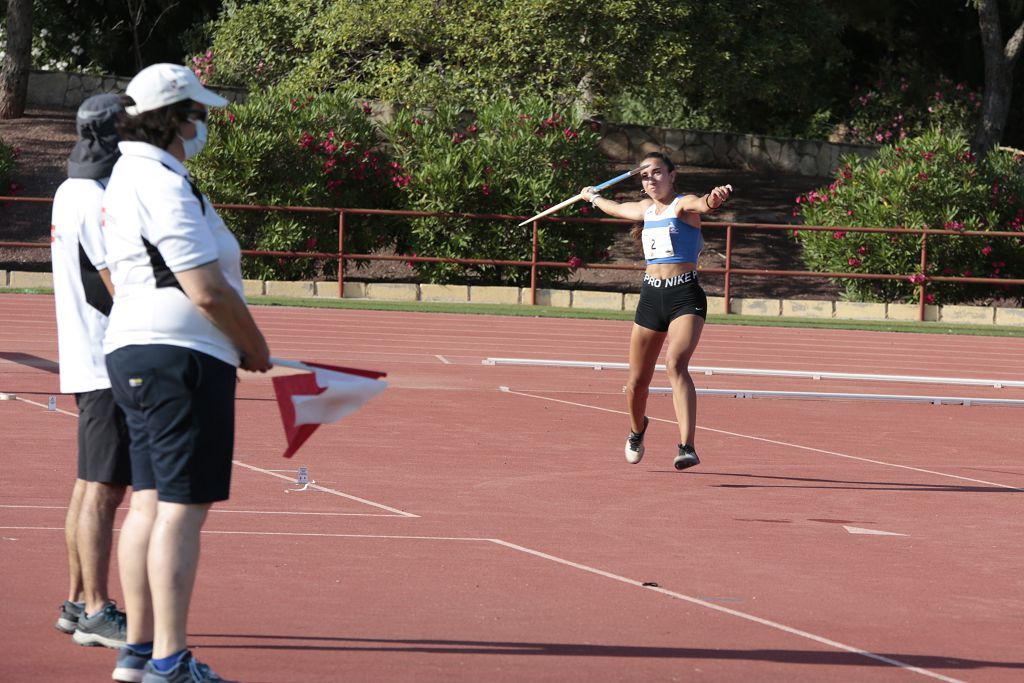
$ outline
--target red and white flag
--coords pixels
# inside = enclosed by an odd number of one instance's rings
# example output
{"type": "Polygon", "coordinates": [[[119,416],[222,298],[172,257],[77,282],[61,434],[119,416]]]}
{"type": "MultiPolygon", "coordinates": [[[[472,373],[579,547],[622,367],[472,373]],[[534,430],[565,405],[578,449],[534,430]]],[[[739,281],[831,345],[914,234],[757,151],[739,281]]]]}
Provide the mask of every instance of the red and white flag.
{"type": "Polygon", "coordinates": [[[273,377],[273,383],[288,443],[283,457],[290,458],[312,434],[319,425],[337,421],[357,410],[387,387],[387,383],[378,379],[387,375],[383,372],[365,370],[307,362],[302,363],[273,358],[273,364],[307,370],[311,373],[273,377]]]}

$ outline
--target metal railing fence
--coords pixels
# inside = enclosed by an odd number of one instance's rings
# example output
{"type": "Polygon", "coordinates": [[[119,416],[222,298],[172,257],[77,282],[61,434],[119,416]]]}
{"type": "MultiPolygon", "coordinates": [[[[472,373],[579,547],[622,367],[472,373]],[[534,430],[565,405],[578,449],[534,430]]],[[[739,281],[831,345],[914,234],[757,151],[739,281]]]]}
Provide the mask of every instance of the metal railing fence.
{"type": "MultiPolygon", "coordinates": [[[[717,268],[701,267],[701,273],[721,274],[724,279],[723,294],[726,314],[730,313],[732,281],[735,276],[767,276],[805,278],[913,281],[918,289],[919,320],[926,320],[927,290],[929,282],[984,284],[1015,286],[1024,284],[1024,279],[927,275],[929,239],[945,236],[1024,239],[1024,233],[1005,231],[975,231],[919,228],[847,227],[704,221],[702,230],[725,230],[725,266],[717,268]],[[877,233],[920,236],[921,240],[919,272],[915,273],[895,274],[782,270],[739,268],[732,265],[734,237],[736,230],[779,231],[843,231],[849,233],[877,233]]],[[[349,253],[345,250],[346,216],[379,216],[425,218],[453,218],[494,221],[521,221],[526,217],[516,215],[351,208],[343,207],[300,207],[215,203],[215,208],[224,210],[318,214],[333,214],[337,216],[337,252],[303,251],[243,250],[245,256],[333,260],[337,262],[338,296],[344,296],[346,261],[402,261],[412,263],[449,263],[530,268],[530,305],[536,305],[537,273],[540,268],[577,268],[642,271],[645,266],[587,263],[571,266],[566,262],[539,261],[538,234],[541,222],[565,222],[604,225],[630,225],[632,221],[604,218],[553,217],[532,221],[532,247],[530,260],[433,257],[429,256],[349,253]]],[[[0,242],[0,248],[49,249],[49,243],[0,242]]],[[[0,196],[0,202],[52,203],[52,198],[0,196]]]]}

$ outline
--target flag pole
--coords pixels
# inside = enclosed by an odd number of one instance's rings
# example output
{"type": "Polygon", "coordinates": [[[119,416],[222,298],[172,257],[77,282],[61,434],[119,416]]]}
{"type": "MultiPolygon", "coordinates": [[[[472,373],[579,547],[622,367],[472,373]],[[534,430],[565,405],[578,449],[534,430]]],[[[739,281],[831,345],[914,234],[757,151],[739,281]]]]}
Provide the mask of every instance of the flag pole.
{"type": "Polygon", "coordinates": [[[291,368],[304,371],[315,372],[316,368],[307,365],[299,361],[296,361],[274,357],[270,357],[270,362],[274,365],[291,368]]]}
{"type": "MultiPolygon", "coordinates": [[[[597,185],[593,188],[594,192],[598,192],[619,182],[639,173],[650,165],[650,163],[645,163],[629,171],[597,185]]],[[[580,193],[522,222],[516,227],[521,226],[556,212],[561,209],[574,203],[584,196],[580,193]]]]}

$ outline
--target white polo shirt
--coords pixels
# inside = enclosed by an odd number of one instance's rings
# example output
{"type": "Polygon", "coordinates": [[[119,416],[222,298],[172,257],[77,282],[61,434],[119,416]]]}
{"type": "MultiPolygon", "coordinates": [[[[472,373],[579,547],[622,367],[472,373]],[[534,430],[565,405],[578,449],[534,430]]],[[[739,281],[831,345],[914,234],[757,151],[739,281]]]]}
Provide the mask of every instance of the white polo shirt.
{"type": "Polygon", "coordinates": [[[128,345],[164,344],[189,348],[205,353],[237,367],[240,360],[238,351],[228,337],[195,307],[177,284],[174,273],[217,262],[228,283],[243,296],[239,244],[207,199],[194,190],[184,166],[168,152],[148,143],[131,141],[118,143],[122,155],[115,165],[103,201],[107,260],[115,290],[114,304],[104,342],[105,354],[128,345]]]}
{"type": "Polygon", "coordinates": [[[69,178],[60,185],[54,197],[51,222],[51,255],[58,338],[60,390],[64,393],[82,393],[110,388],[102,344],[111,306],[111,298],[97,271],[107,268],[101,229],[101,211],[105,180],[69,178]]]}

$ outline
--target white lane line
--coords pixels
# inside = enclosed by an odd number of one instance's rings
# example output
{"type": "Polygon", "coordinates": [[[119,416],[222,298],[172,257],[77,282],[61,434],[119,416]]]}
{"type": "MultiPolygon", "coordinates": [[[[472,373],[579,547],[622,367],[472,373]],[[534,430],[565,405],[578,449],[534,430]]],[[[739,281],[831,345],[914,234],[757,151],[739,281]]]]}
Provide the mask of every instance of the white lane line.
{"type": "MultiPolygon", "coordinates": [[[[333,489],[321,486],[314,483],[310,483],[308,488],[313,489],[348,499],[391,512],[403,517],[418,518],[418,515],[349,494],[333,489]]],[[[254,466],[249,464],[234,460],[233,463],[238,466],[251,470],[279,478],[294,484],[294,478],[290,476],[286,476],[273,471],[254,466]]]]}
{"type": "Polygon", "coordinates": [[[58,408],[52,411],[49,410],[48,405],[20,397],[16,396],[15,400],[36,406],[47,410],[47,412],[55,412],[77,418],[78,414],[58,408]]]}
{"type": "MultiPolygon", "coordinates": [[[[961,683],[965,682],[882,655],[760,617],[698,598],[656,586],[645,585],[642,581],[626,577],[496,538],[396,535],[352,534],[304,532],[203,531],[203,535],[274,536],[398,540],[416,540],[474,542],[486,542],[578,570],[669,597],[818,643],[825,646],[854,654],[930,678],[950,683],[961,683]]],[[[0,530],[35,530],[64,531],[61,527],[12,527],[0,526],[0,530]]]]}
{"type": "Polygon", "coordinates": [[[871,529],[849,526],[842,526],[848,533],[858,535],[897,536],[907,536],[907,534],[871,529]]]}
{"type": "MultiPolygon", "coordinates": [[[[341,517],[359,516],[366,517],[392,517],[399,516],[394,514],[374,513],[337,512],[291,511],[257,510],[223,509],[214,507],[209,511],[213,514],[236,514],[269,515],[306,516],[341,517]]],[[[0,504],[0,509],[24,509],[47,510],[56,510],[67,511],[67,505],[20,505],[0,504]]],[[[130,508],[122,506],[116,510],[126,512],[130,508]]]]}
{"type": "Polygon", "coordinates": [[[718,604],[656,586],[645,586],[642,581],[621,576],[612,573],[498,539],[489,539],[492,543],[589,573],[654,592],[735,617],[819,643],[826,646],[855,654],[921,675],[950,683],[963,683],[962,681],[885,656],[842,643],[834,640],[718,604]]]}
{"type": "MultiPolygon", "coordinates": [[[[910,466],[897,464],[798,444],[708,427],[698,425],[696,429],[700,430],[787,447],[863,462],[922,473],[1001,488],[1013,491],[1024,492],[1024,489],[1008,485],[910,466]]],[[[622,415],[627,415],[626,411],[612,409],[533,394],[515,391],[502,385],[498,390],[505,393],[600,411],[622,415]]],[[[662,422],[676,425],[675,421],[650,416],[649,420],[662,422]]]]}
{"type": "MultiPolygon", "coordinates": [[[[690,373],[709,375],[719,374],[803,378],[818,380],[823,379],[840,379],[862,381],[951,384],[956,385],[985,386],[998,388],[1009,387],[1024,387],[1024,381],[1001,379],[898,375],[779,369],[716,367],[707,366],[689,366],[690,373]]],[[[628,370],[628,364],[620,362],[605,362],[516,358],[488,358],[482,361],[482,365],[505,365],[591,368],[595,370],[608,369],[628,370]]],[[[666,370],[665,364],[657,364],[655,370],[666,370]]]]}
{"type": "MultiPolygon", "coordinates": [[[[418,518],[419,515],[394,508],[333,489],[310,483],[309,488],[352,500],[367,505],[388,511],[402,517],[418,518]]],[[[294,483],[293,477],[280,474],[275,471],[261,468],[233,460],[233,464],[294,483]]],[[[48,409],[47,405],[24,399],[18,398],[17,400],[48,409]]],[[[58,412],[77,418],[77,414],[57,409],[58,412]]],[[[350,516],[360,516],[357,512],[350,516]]]]}
{"type": "Polygon", "coordinates": [[[442,363],[448,365],[452,364],[452,362],[448,360],[445,356],[439,354],[435,354],[435,357],[439,359],[442,363]]]}

